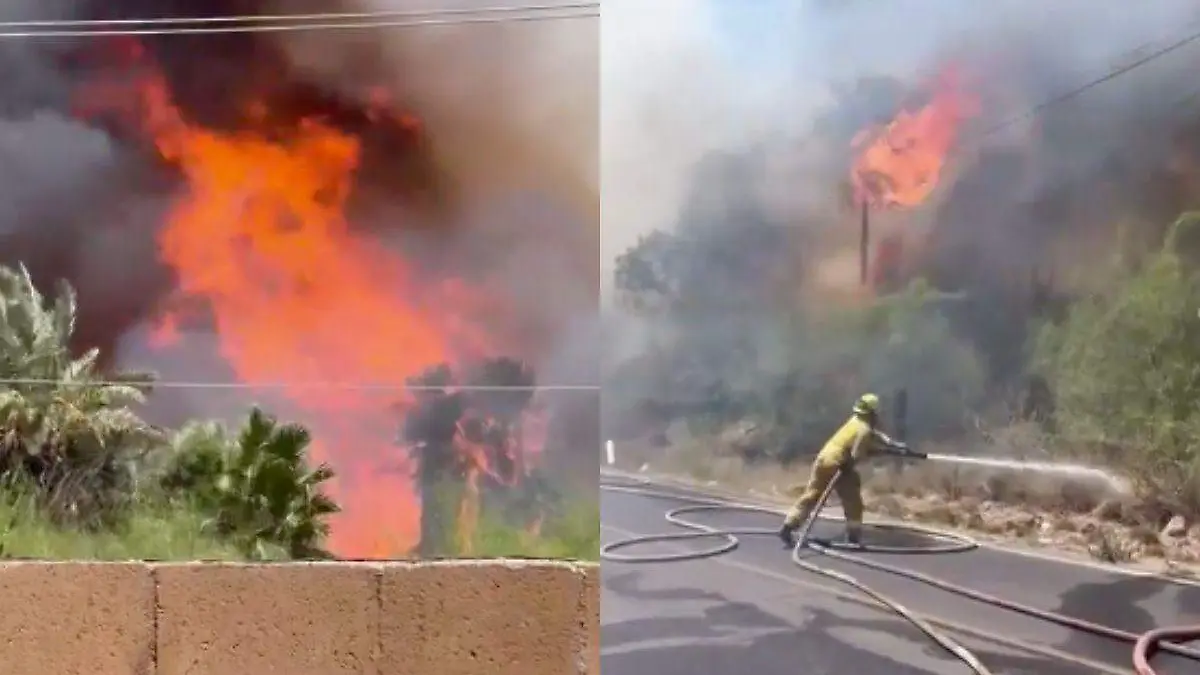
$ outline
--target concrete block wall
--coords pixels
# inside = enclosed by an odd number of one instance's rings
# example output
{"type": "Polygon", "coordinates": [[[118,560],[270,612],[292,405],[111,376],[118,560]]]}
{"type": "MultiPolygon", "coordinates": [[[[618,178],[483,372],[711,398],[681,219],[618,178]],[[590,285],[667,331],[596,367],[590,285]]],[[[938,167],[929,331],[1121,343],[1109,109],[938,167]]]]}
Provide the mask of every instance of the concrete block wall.
{"type": "Polygon", "coordinates": [[[424,563],[301,563],[264,565],[209,563],[157,564],[146,563],[14,562],[0,564],[0,666],[5,675],[453,675],[599,675],[599,566],[553,561],[448,561],[424,563]]]}

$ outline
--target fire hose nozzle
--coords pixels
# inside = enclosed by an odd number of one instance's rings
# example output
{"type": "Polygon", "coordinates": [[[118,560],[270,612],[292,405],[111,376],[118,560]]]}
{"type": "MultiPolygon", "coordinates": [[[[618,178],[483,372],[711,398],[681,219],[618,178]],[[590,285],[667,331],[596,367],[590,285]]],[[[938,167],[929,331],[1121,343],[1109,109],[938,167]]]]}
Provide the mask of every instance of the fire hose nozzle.
{"type": "Polygon", "coordinates": [[[900,444],[896,445],[893,449],[894,454],[900,458],[921,459],[928,459],[928,453],[919,451],[912,449],[906,444],[900,444]]]}

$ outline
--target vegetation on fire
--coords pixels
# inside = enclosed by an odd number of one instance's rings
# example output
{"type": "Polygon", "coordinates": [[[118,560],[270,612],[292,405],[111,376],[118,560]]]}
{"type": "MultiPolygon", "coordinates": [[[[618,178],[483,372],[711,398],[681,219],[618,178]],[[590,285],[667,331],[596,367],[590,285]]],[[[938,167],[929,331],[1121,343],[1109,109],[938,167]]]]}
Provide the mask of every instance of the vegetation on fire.
{"type": "Polygon", "coordinates": [[[418,461],[417,482],[422,499],[420,556],[430,558],[465,555],[514,556],[523,555],[586,558],[596,558],[599,553],[598,506],[573,505],[551,485],[539,468],[525,464],[525,418],[530,412],[536,380],[532,369],[520,361],[504,357],[486,360],[460,378],[446,365],[435,366],[409,382],[419,387],[406,407],[401,441],[418,461]]]}
{"type": "Polygon", "coordinates": [[[1042,541],[1055,528],[1064,540],[1108,559],[1162,555],[1175,562],[1195,562],[1200,551],[1200,427],[1200,270],[1196,265],[1199,214],[1186,214],[1165,232],[1160,248],[1122,252],[1090,295],[1075,297],[1058,296],[1039,283],[1007,295],[979,283],[962,294],[943,293],[919,277],[898,292],[850,302],[806,305],[781,314],[762,291],[762,269],[797,265],[776,243],[785,228],[733,199],[741,211],[686,217],[673,232],[649,235],[617,261],[615,284],[627,313],[642,323],[649,347],[606,372],[607,400],[626,409],[609,417],[626,423],[608,434],[652,441],[632,460],[665,470],[686,471],[704,479],[761,480],[755,487],[778,487],[802,479],[798,474],[861,391],[878,391],[886,400],[901,387],[908,391],[908,437],[919,446],[949,453],[982,453],[1103,465],[1131,479],[1136,493],[1132,498],[1065,481],[1051,485],[1025,475],[943,470],[932,463],[893,470],[879,465],[870,486],[878,509],[1042,541]],[[726,298],[738,298],[733,318],[726,298]],[[1005,524],[987,519],[1012,514],[1005,524]]]}
{"type": "MultiPolygon", "coordinates": [[[[0,267],[0,522],[0,556],[60,559],[230,559],[273,560],[330,558],[324,544],[337,505],[324,488],[335,472],[329,465],[313,463],[307,454],[310,432],[299,424],[282,422],[255,407],[236,431],[214,421],[193,421],[176,430],[155,427],[138,416],[137,408],[152,391],[154,378],[144,373],[105,372],[96,349],[76,355],[71,346],[77,308],[74,289],[61,283],[53,299],[44,298],[25,269],[0,267]]],[[[456,523],[431,522],[426,545],[436,555],[452,555],[464,548],[479,555],[555,554],[561,557],[594,558],[598,551],[598,515],[570,510],[535,473],[509,490],[487,489],[487,508],[498,510],[458,546],[434,546],[456,523]],[[516,509],[528,521],[547,513],[560,514],[541,522],[540,537],[527,527],[515,528],[509,511],[516,509]]],[[[427,444],[420,456],[423,486],[438,482],[460,495],[472,474],[448,445],[427,444]]],[[[495,395],[468,402],[498,422],[487,429],[503,446],[529,399],[495,395]]],[[[413,432],[428,441],[461,423],[458,394],[429,394],[421,411],[437,410],[432,427],[413,432]]],[[[532,373],[514,361],[498,360],[484,365],[478,378],[501,384],[532,379],[532,373]]],[[[449,381],[448,368],[431,370],[424,382],[449,381]]],[[[429,508],[430,519],[437,519],[438,508],[429,508]]],[[[410,415],[409,430],[419,428],[410,415]]]]}

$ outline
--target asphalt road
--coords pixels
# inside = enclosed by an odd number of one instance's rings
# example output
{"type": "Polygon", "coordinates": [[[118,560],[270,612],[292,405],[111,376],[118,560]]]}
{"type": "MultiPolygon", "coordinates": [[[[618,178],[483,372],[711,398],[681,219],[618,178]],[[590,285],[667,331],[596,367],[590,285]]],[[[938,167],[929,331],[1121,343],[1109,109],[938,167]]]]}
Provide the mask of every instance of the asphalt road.
{"type": "MultiPolygon", "coordinates": [[[[787,550],[773,537],[748,537],[734,552],[700,561],[640,564],[602,562],[602,671],[607,675],[784,675],[867,674],[914,675],[967,673],[967,668],[898,616],[836,594],[855,594],[852,589],[795,567],[787,550]]],[[[1031,606],[1138,633],[1160,626],[1200,622],[1200,587],[987,548],[962,553],[918,556],[876,555],[876,559],[1031,606]]],[[[1087,634],[935,589],[923,583],[827,558],[813,561],[849,574],[921,615],[960,624],[981,634],[1014,638],[1105,665],[1117,672],[1132,672],[1130,644],[1087,634]]],[[[636,536],[679,531],[664,520],[665,511],[685,504],[676,500],[605,491],[601,495],[601,535],[604,543],[636,536]]],[[[996,673],[1040,675],[1081,675],[1098,669],[986,639],[950,633],[996,673]]],[[[713,514],[693,519],[715,527],[778,527],[778,519],[765,514],[713,514]]],[[[1153,663],[1161,675],[1200,675],[1200,662],[1167,654],[1156,657],[1153,663]]],[[[646,545],[622,550],[626,553],[667,553],[719,543],[712,541],[646,545]]],[[[867,529],[867,540],[900,545],[896,535],[867,529]]],[[[838,523],[818,523],[817,536],[837,535],[838,523]]],[[[695,493],[675,487],[664,490],[683,495],[695,493]]]]}

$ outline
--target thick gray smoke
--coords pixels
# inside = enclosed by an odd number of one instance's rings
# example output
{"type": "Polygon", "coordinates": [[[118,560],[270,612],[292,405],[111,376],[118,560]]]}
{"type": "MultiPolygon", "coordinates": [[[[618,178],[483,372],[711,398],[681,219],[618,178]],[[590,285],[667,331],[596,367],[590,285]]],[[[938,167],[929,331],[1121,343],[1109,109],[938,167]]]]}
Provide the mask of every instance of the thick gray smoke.
{"type": "MultiPolygon", "coordinates": [[[[519,302],[522,318],[515,341],[549,358],[539,365],[543,382],[596,382],[596,375],[586,359],[564,358],[579,353],[577,325],[594,321],[599,239],[599,21],[593,17],[561,20],[394,29],[371,33],[294,33],[281,39],[291,63],[307,78],[352,97],[362,97],[383,86],[399,103],[418,111],[433,140],[434,161],[453,182],[466,211],[459,216],[471,224],[456,246],[458,255],[490,260],[489,273],[519,302]]],[[[384,11],[429,9],[430,4],[411,0],[342,0],[337,3],[316,1],[277,3],[279,11],[384,11]]],[[[477,9],[497,6],[488,0],[457,0],[435,5],[440,9],[477,9]]]]}
{"type": "Polygon", "coordinates": [[[709,152],[746,147],[759,142],[784,121],[783,102],[793,99],[789,78],[766,76],[738,68],[720,48],[720,25],[712,3],[677,0],[646,3],[635,0],[607,0],[604,4],[601,59],[601,84],[602,171],[604,198],[602,250],[605,289],[610,289],[614,258],[652,229],[673,227],[689,189],[693,167],[709,152]]]}
{"type": "MultiPolygon", "coordinates": [[[[402,103],[419,112],[434,141],[435,162],[452,178],[468,210],[461,217],[470,224],[455,244],[456,256],[486,260],[490,283],[498,283],[518,304],[513,343],[529,349],[542,384],[598,384],[597,290],[599,283],[600,202],[599,185],[599,20],[588,18],[493,25],[471,25],[385,31],[380,36],[293,34],[282,40],[290,59],[308,78],[356,97],[381,84],[402,103]]],[[[551,402],[559,411],[551,443],[560,449],[549,458],[552,465],[577,464],[569,470],[592,484],[592,473],[577,471],[594,465],[599,394],[579,391],[554,394],[551,402]]],[[[339,0],[337,9],[348,11],[426,10],[430,4],[405,0],[339,0]]],[[[457,0],[437,3],[439,8],[471,9],[497,6],[490,0],[457,0]]],[[[287,11],[330,10],[330,2],[313,0],[306,3],[286,2],[287,11]]]]}
{"type": "MultiPolygon", "coordinates": [[[[81,323],[78,330],[81,342],[114,348],[113,326],[130,325],[146,310],[146,292],[163,281],[163,272],[156,263],[151,233],[161,218],[163,201],[153,180],[137,191],[126,190],[145,177],[132,155],[104,130],[81,121],[71,114],[74,79],[66,54],[78,45],[69,41],[5,38],[0,39],[0,55],[6,66],[0,70],[0,216],[0,244],[5,264],[26,263],[44,286],[55,277],[69,278],[81,295],[81,323]]],[[[31,2],[9,0],[0,5],[0,20],[17,21],[78,18],[84,9],[82,1],[31,2]]]]}
{"type": "MultiPolygon", "coordinates": [[[[760,2],[753,10],[738,8],[736,0],[665,0],[650,7],[635,0],[607,0],[604,15],[603,86],[604,254],[607,286],[611,281],[611,261],[649,230],[675,227],[695,166],[702,156],[713,151],[739,151],[769,143],[773,158],[762,184],[776,194],[765,198],[795,204],[795,193],[825,192],[825,207],[838,201],[830,196],[845,176],[828,174],[845,166],[849,148],[820,146],[821,139],[808,136],[815,118],[826,114],[838,90],[864,77],[894,77],[915,86],[952,62],[966,65],[986,105],[978,125],[984,128],[1191,33],[1199,10],[1185,0],[1170,0],[1143,7],[1101,12],[1090,2],[1075,0],[1050,4],[1012,0],[970,6],[952,1],[911,0],[885,3],[760,2]]],[[[1199,44],[1095,89],[1080,100],[1090,114],[1099,108],[1128,121],[1153,115],[1153,108],[1192,91],[1185,79],[1200,50],[1199,44]]],[[[1091,171],[1121,137],[1095,137],[1090,157],[1080,147],[1045,170],[1055,173],[1091,171]]],[[[1026,122],[992,135],[991,141],[1007,140],[1030,128],[1026,122]]],[[[814,205],[821,198],[816,196],[802,200],[814,205]]]]}
{"type": "MultiPolygon", "coordinates": [[[[531,359],[541,382],[595,382],[593,362],[580,357],[592,335],[579,327],[594,322],[598,276],[598,19],[281,34],[152,38],[143,43],[166,72],[178,104],[194,119],[209,125],[230,125],[253,95],[278,93],[301,115],[306,104],[353,119],[384,91],[394,109],[418,116],[428,143],[418,148],[370,149],[382,174],[415,175],[406,185],[365,186],[354,226],[374,231],[383,241],[415,254],[429,275],[459,275],[504,299],[505,313],[475,318],[506,353],[531,359]]],[[[178,177],[160,165],[144,144],[97,121],[82,122],[74,112],[79,86],[114,66],[95,54],[112,40],[0,40],[6,66],[0,74],[0,238],[5,263],[25,262],[44,285],[55,277],[68,278],[81,294],[80,342],[100,346],[128,366],[150,367],[172,381],[228,379],[214,340],[202,330],[177,349],[163,352],[149,344],[149,323],[173,287],[172,273],[159,260],[154,237],[180,187],[178,177]]],[[[257,3],[227,0],[9,2],[0,7],[1,19],[187,17],[237,14],[430,9],[430,4],[397,0],[257,3]]],[[[231,396],[162,391],[154,399],[173,422],[184,414],[220,414],[237,409],[231,396]]],[[[435,8],[493,6],[491,2],[459,2],[435,8]]]]}
{"type": "MultiPolygon", "coordinates": [[[[174,73],[178,100],[210,118],[214,88],[225,83],[239,93],[281,73],[228,55],[267,54],[248,45],[255,41],[280,47],[290,80],[310,83],[347,101],[365,103],[382,89],[397,108],[415,112],[431,140],[433,171],[453,204],[441,225],[430,215],[389,210],[386,198],[372,208],[383,230],[405,229],[405,222],[440,229],[459,239],[448,246],[457,257],[485,268],[489,280],[511,290],[527,319],[520,337],[544,338],[567,313],[590,313],[596,282],[598,226],[597,20],[577,19],[559,21],[298,33],[264,37],[164,38],[154,42],[154,55],[174,73]],[[195,52],[206,45],[213,46],[211,64],[195,52]],[[183,66],[184,57],[200,66],[183,66]]],[[[0,232],[39,231],[49,236],[48,222],[83,233],[99,233],[109,225],[93,221],[159,220],[161,213],[136,218],[137,202],[155,191],[144,175],[113,171],[131,163],[107,132],[70,117],[72,86],[87,76],[67,72],[58,56],[81,46],[28,42],[8,42],[4,106],[13,112],[0,130],[3,166],[11,192],[0,212],[0,232]],[[118,213],[107,215],[96,207],[111,202],[118,213]],[[121,199],[105,198],[119,189],[121,199]]],[[[331,7],[329,2],[284,3],[258,11],[284,13],[429,9],[422,2],[347,2],[331,7]]],[[[166,7],[166,14],[197,16],[237,12],[236,2],[178,2],[166,7]]],[[[130,1],[125,8],[104,6],[104,17],[161,15],[130,1]]],[[[81,3],[70,12],[65,2],[53,16],[92,16],[81,3]]],[[[31,7],[9,13],[14,19],[46,18],[31,7]]],[[[446,7],[491,6],[490,2],[461,2],[446,7]]],[[[46,268],[61,264],[62,253],[54,253],[46,268]]],[[[72,239],[55,234],[51,247],[72,239]]],[[[35,244],[26,258],[43,253],[35,244]]]]}
{"type": "MultiPolygon", "coordinates": [[[[971,287],[1000,306],[1013,276],[1027,280],[1032,268],[1053,267],[1059,284],[1078,277],[1076,268],[1093,271],[1118,219],[1139,226],[1168,219],[1194,202],[1200,191],[1181,187],[1180,150],[1199,156],[1180,136],[1200,113],[1192,67],[1200,60],[1200,40],[1029,116],[1030,110],[1196,33],[1200,9],[1183,0],[1103,12],[1084,0],[1049,3],[1009,0],[977,5],[945,1],[849,2],[666,2],[652,10],[633,0],[609,0],[605,7],[603,149],[605,290],[612,290],[614,261],[641,237],[659,229],[678,234],[681,242],[655,258],[687,280],[691,301],[709,307],[704,317],[691,310],[686,320],[629,319],[618,312],[619,334],[634,336],[624,353],[669,353],[680,338],[706,337],[709,355],[727,353],[748,342],[759,355],[753,371],[720,372],[712,360],[700,359],[700,381],[663,393],[645,362],[628,369],[624,392],[688,401],[702,391],[741,386],[728,378],[765,375],[788,364],[772,346],[771,318],[802,294],[829,305],[832,291],[858,287],[857,214],[846,199],[852,135],[889,119],[949,66],[961,74],[966,89],[979,99],[981,112],[964,125],[963,138],[931,200],[916,210],[875,216],[876,235],[898,230],[927,235],[928,252],[911,262],[945,288],[971,287]],[[723,310],[750,288],[776,299],[751,320],[723,310]],[[766,230],[786,233],[791,246],[763,244],[766,230]],[[725,166],[728,180],[714,179],[714,164],[725,166]],[[739,286],[727,277],[744,269],[739,286]],[[731,263],[740,256],[758,264],[731,263]]],[[[968,329],[1019,346],[1020,338],[986,323],[1013,319],[994,311],[968,329]]],[[[998,367],[1008,367],[1014,354],[1003,354],[998,367]]]]}

